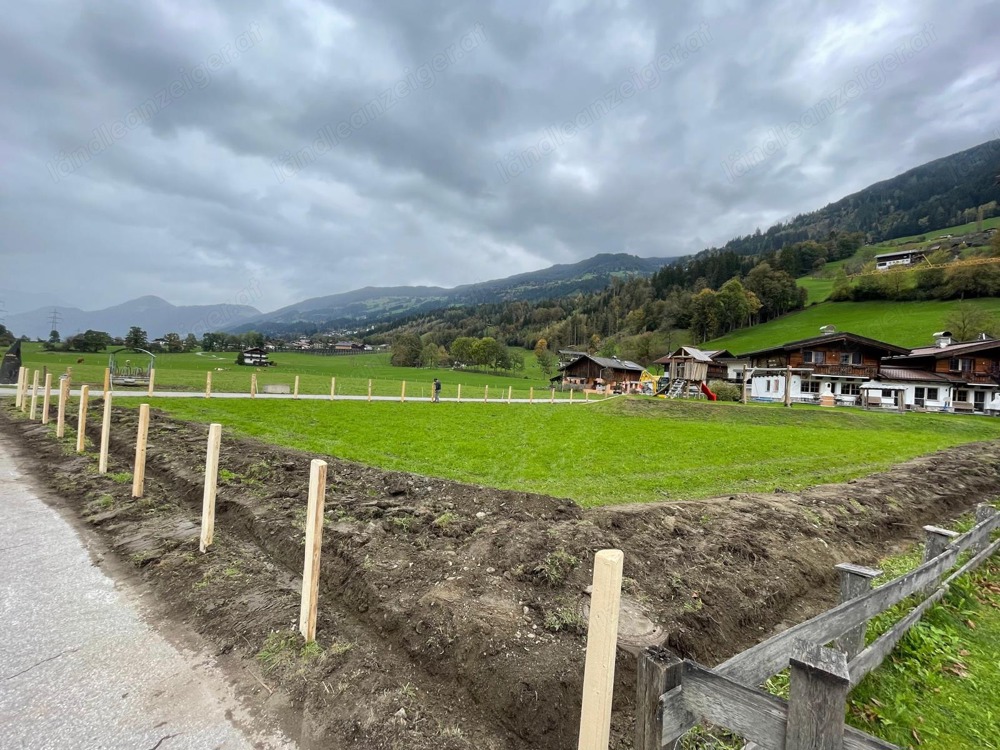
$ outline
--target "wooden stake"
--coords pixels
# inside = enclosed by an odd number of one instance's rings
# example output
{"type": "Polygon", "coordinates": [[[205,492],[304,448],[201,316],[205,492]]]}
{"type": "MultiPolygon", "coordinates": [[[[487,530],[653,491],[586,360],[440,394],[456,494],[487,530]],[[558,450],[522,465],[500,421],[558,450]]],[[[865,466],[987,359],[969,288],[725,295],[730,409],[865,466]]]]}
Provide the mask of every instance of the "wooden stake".
{"type": "Polygon", "coordinates": [[[300,631],[308,643],[315,640],[323,525],[327,467],[327,462],[315,458],[311,463],[306,525],[305,554],[300,613],[300,631]]]}
{"type": "MultiPolygon", "coordinates": [[[[835,566],[840,576],[840,603],[852,600],[870,591],[872,587],[872,580],[882,574],[880,570],[844,563],[835,566]]],[[[865,648],[866,623],[851,629],[835,640],[836,646],[847,655],[848,661],[852,660],[865,648]]]]}
{"type": "Polygon", "coordinates": [[[368,381],[368,402],[371,402],[372,398],[372,381],[370,378],[368,381]]]}
{"type": "Polygon", "coordinates": [[[589,390],[586,390],[584,391],[585,395],[585,402],[589,402],[589,390]]]}
{"type": "Polygon", "coordinates": [[[41,423],[46,425],[49,421],[49,412],[51,397],[51,384],[52,376],[50,372],[46,372],[45,376],[41,423]]]}
{"type": "Polygon", "coordinates": [[[60,380],[58,396],[56,437],[62,439],[65,435],[65,427],[66,407],[69,396],[70,388],[70,382],[68,377],[62,377],[60,380]]]}
{"type": "Polygon", "coordinates": [[[335,396],[336,386],[336,377],[332,377],[331,381],[330,400],[334,400],[335,396]]]}
{"type": "Polygon", "coordinates": [[[792,407],[791,396],[791,387],[792,377],[791,368],[789,365],[786,369],[784,387],[784,406],[788,407],[792,407]]]}
{"type": "Polygon", "coordinates": [[[507,403],[510,404],[512,400],[512,386],[509,386],[508,389],[507,399],[507,403]]]}
{"type": "Polygon", "coordinates": [[[800,644],[790,658],[790,680],[787,725],[785,744],[786,750],[841,750],[844,740],[844,721],[847,695],[851,687],[846,655],[842,652],[815,645],[800,644]]]}
{"type": "Polygon", "coordinates": [[[212,391],[212,374],[210,370],[206,374],[205,398],[210,398],[212,391]]]}
{"type": "Polygon", "coordinates": [[[104,404],[99,461],[99,473],[103,474],[107,472],[111,422],[112,396],[110,391],[105,391],[103,395],[104,399],[104,404]]]}
{"type": "Polygon", "coordinates": [[[614,681],[623,562],[623,553],[619,550],[602,550],[596,554],[594,564],[593,590],[589,620],[578,750],[607,750],[609,744],[612,701],[614,681]]]}
{"type": "Polygon", "coordinates": [[[456,402],[459,403],[461,402],[461,384],[458,384],[457,389],[457,397],[456,402]]]}
{"type": "Polygon", "coordinates": [[[206,463],[204,486],[202,522],[200,544],[200,550],[203,554],[213,542],[218,470],[219,466],[219,454],[221,442],[221,424],[212,423],[209,430],[207,446],[206,463]]]}
{"type": "Polygon", "coordinates": [[[571,387],[569,395],[569,401],[572,403],[574,396],[574,391],[571,387]]]}
{"type": "Polygon", "coordinates": [[[529,403],[533,403],[534,390],[533,386],[529,388],[529,403]]]}
{"type": "Polygon", "coordinates": [[[26,412],[28,407],[29,374],[28,368],[25,369],[22,398],[20,408],[22,412],[26,412]]]}
{"type": "Polygon", "coordinates": [[[251,398],[255,398],[257,393],[257,377],[255,373],[251,375],[250,394],[251,398]]]}
{"type": "Polygon", "coordinates": [[[106,399],[111,391],[111,373],[110,368],[105,368],[103,384],[103,389],[102,396],[106,399]]]}
{"type": "Polygon", "coordinates": [[[484,402],[488,402],[488,383],[484,388],[484,402]]]}
{"type": "Polygon", "coordinates": [[[133,475],[132,498],[142,498],[144,490],[144,480],[149,420],[149,404],[140,404],[134,471],[133,475]]]}
{"type": "Polygon", "coordinates": [[[85,448],[85,433],[89,395],[89,385],[82,385],[81,390],[77,430],[77,434],[76,453],[83,453],[85,448]]]}
{"type": "Polygon", "coordinates": [[[22,393],[26,367],[21,366],[19,369],[17,383],[15,399],[15,408],[20,409],[22,404],[23,398],[22,393]]]}
{"type": "Polygon", "coordinates": [[[405,402],[406,380],[402,381],[401,394],[401,402],[405,402]]]}
{"type": "Polygon", "coordinates": [[[554,403],[555,388],[553,387],[550,392],[550,403],[554,403]]]}
{"type": "Polygon", "coordinates": [[[148,397],[152,397],[154,394],[155,368],[151,368],[150,373],[147,394],[148,397]]]}
{"type": "Polygon", "coordinates": [[[299,390],[300,376],[296,375],[294,380],[293,393],[293,398],[298,400],[299,396],[299,390]]]}
{"type": "Polygon", "coordinates": [[[636,730],[634,746],[635,750],[662,750],[663,713],[660,701],[661,696],[681,684],[684,662],[665,649],[657,647],[648,647],[638,657],[636,709],[636,730]]]}
{"type": "Polygon", "coordinates": [[[39,378],[40,374],[38,370],[35,370],[33,378],[32,397],[31,396],[30,412],[29,416],[30,420],[35,420],[37,412],[37,405],[39,386],[39,378]]]}

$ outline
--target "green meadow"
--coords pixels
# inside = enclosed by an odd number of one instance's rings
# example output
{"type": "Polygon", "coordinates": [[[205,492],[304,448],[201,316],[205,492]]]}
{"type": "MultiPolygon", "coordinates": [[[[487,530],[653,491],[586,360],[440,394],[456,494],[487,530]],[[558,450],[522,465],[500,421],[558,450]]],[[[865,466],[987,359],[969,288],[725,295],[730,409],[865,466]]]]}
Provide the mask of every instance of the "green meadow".
{"type": "Polygon", "coordinates": [[[777,486],[791,491],[816,484],[842,481],[885,469],[900,461],[950,446],[1000,437],[1000,420],[955,415],[876,413],[850,409],[827,410],[803,405],[789,410],[777,405],[668,401],[643,398],[617,398],[576,405],[334,401],[194,399],[151,399],[152,406],[182,420],[222,423],[224,432],[326,456],[332,456],[381,467],[507,489],[524,490],[573,499],[584,506],[664,500],[681,500],[743,492],[772,492],[777,486]]]}
{"type": "MultiPolygon", "coordinates": [[[[532,387],[540,397],[550,397],[548,379],[540,370],[532,352],[524,351],[525,370],[514,374],[495,374],[438,368],[404,368],[391,366],[388,353],[370,353],[355,355],[325,356],[293,352],[278,352],[269,357],[277,366],[262,368],[235,365],[236,352],[161,353],[155,356],[155,389],[163,391],[204,391],[207,372],[212,371],[212,392],[249,392],[252,373],[257,375],[258,390],[269,384],[286,384],[291,387],[298,375],[300,394],[329,395],[333,377],[338,395],[366,395],[370,379],[374,396],[399,396],[406,380],[406,396],[427,398],[434,377],[442,381],[442,398],[457,397],[458,386],[462,385],[462,398],[497,398],[513,389],[513,398],[527,398],[532,387]]],[[[22,353],[23,364],[32,369],[48,368],[55,375],[62,374],[70,366],[74,385],[87,383],[98,386],[103,384],[104,370],[108,365],[109,351],[89,354],[42,351],[40,344],[24,345],[22,353]]],[[[145,364],[145,357],[128,352],[133,365],[145,364]]],[[[145,388],[115,388],[123,394],[145,392],[145,388]]],[[[556,392],[556,398],[566,398],[570,394],[556,392]]]]}

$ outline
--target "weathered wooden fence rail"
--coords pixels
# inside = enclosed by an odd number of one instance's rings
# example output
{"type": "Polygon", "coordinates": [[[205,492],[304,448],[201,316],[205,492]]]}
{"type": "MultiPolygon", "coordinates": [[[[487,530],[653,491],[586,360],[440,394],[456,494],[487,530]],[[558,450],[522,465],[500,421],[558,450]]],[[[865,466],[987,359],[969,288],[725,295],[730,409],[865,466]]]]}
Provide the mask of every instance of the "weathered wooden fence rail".
{"type": "Polygon", "coordinates": [[[990,544],[991,534],[1000,527],[1000,513],[985,503],[977,508],[977,524],[964,535],[928,526],[925,561],[914,570],[872,590],[869,582],[879,571],[852,565],[840,565],[842,604],[818,616],[790,628],[710,669],[678,658],[661,649],[648,649],[639,656],[637,687],[636,749],[651,750],[670,745],[700,722],[722,727],[767,750],[823,750],[837,748],[892,748],[896,747],[843,724],[848,691],[887,657],[906,632],[947,593],[950,582],[971,571],[1000,550],[1000,540],[990,544]],[[888,631],[864,648],[865,632],[869,619],[911,596],[926,593],[926,598],[888,631]],[[788,667],[790,671],[790,697],[787,702],[756,687],[788,667]],[[941,580],[957,563],[961,554],[969,549],[977,553],[956,571],[941,580]],[[838,649],[824,648],[835,641],[838,649]]]}

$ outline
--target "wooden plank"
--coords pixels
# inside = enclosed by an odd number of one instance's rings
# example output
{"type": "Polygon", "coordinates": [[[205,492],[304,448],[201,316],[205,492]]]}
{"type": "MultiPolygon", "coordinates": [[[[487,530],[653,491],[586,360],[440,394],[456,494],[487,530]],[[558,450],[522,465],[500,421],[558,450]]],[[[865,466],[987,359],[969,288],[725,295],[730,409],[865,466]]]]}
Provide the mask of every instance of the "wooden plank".
{"type": "Polygon", "coordinates": [[[661,739],[661,746],[671,746],[697,723],[697,718],[687,710],[684,703],[682,686],[678,685],[660,696],[659,709],[660,713],[659,720],[662,732],[661,739]]]}
{"type": "Polygon", "coordinates": [[[207,445],[203,500],[203,509],[200,542],[200,550],[203,554],[213,542],[218,470],[219,466],[219,455],[221,443],[221,424],[211,423],[209,430],[207,445]]]}
{"type": "Polygon", "coordinates": [[[594,561],[593,588],[589,618],[578,750],[607,750],[609,743],[622,578],[624,556],[621,550],[605,549],[596,553],[594,561]]]}
{"type": "Polygon", "coordinates": [[[680,684],[683,670],[683,661],[665,649],[656,647],[647,647],[639,656],[637,673],[635,750],[658,750],[662,747],[663,723],[663,713],[661,705],[661,697],[680,684]]]}
{"type": "Polygon", "coordinates": [[[949,576],[944,582],[944,585],[948,585],[959,577],[974,570],[1000,549],[1000,539],[987,547],[968,561],[960,568],[949,576]]]}
{"type": "Polygon", "coordinates": [[[77,428],[77,432],[76,453],[83,453],[85,449],[85,433],[89,395],[89,385],[82,385],[81,392],[77,428]]]}
{"type": "Polygon", "coordinates": [[[153,397],[154,393],[155,373],[155,367],[150,369],[147,393],[147,397],[153,397]]]}
{"type": "Polygon", "coordinates": [[[864,595],[836,607],[812,619],[799,624],[731,658],[716,668],[716,672],[745,685],[758,685],[787,667],[792,645],[798,638],[815,643],[827,643],[919,590],[936,581],[955,563],[959,552],[950,548],[941,555],[906,574],[864,595]]]}
{"type": "Polygon", "coordinates": [[[109,447],[111,423],[112,395],[109,390],[104,393],[104,402],[101,437],[99,461],[99,473],[103,474],[107,472],[109,453],[109,447]]]}
{"type": "Polygon", "coordinates": [[[42,424],[48,424],[49,420],[49,415],[51,396],[52,374],[46,371],[44,385],[42,410],[41,421],[42,424]]]}
{"type": "Polygon", "coordinates": [[[961,552],[971,547],[981,549],[989,544],[989,539],[995,529],[1000,528],[1000,515],[987,504],[980,504],[977,508],[976,525],[966,533],[951,541],[949,547],[961,552]],[[989,514],[988,510],[994,510],[993,514],[989,514]]]}
{"type": "MultiPolygon", "coordinates": [[[[852,600],[870,591],[872,580],[882,574],[881,570],[844,563],[835,566],[840,576],[840,603],[852,600]]],[[[836,640],[837,647],[847,655],[848,660],[852,659],[864,648],[867,622],[847,631],[836,640]]]]}
{"type": "Polygon", "coordinates": [[[300,631],[307,642],[315,640],[318,601],[319,581],[327,469],[327,462],[315,458],[311,463],[306,523],[305,555],[300,610],[300,631]]]}
{"type": "Polygon", "coordinates": [[[37,406],[39,387],[39,382],[40,372],[35,369],[33,379],[32,394],[30,407],[29,420],[36,420],[37,410],[37,406]]]}
{"type": "Polygon", "coordinates": [[[842,652],[815,644],[800,642],[790,658],[790,685],[785,744],[786,750],[840,750],[843,746],[847,695],[851,687],[846,655],[842,652]]]}
{"type": "Polygon", "coordinates": [[[989,545],[989,537],[995,524],[1000,524],[1000,513],[992,506],[986,503],[981,503],[977,505],[976,514],[976,523],[977,527],[990,527],[990,530],[983,534],[981,538],[975,541],[975,549],[979,553],[989,545]]]}
{"type": "Polygon", "coordinates": [[[902,637],[922,616],[927,610],[941,599],[947,591],[947,586],[942,586],[891,628],[851,660],[848,666],[852,685],[858,684],[867,674],[880,665],[891,652],[902,637]]]}
{"type": "Polygon", "coordinates": [[[210,398],[212,393],[212,375],[211,371],[207,371],[206,375],[205,398],[210,398]]]}
{"type": "Polygon", "coordinates": [[[144,491],[144,481],[149,421],[149,404],[140,404],[134,468],[133,475],[132,498],[142,498],[144,491]]]}

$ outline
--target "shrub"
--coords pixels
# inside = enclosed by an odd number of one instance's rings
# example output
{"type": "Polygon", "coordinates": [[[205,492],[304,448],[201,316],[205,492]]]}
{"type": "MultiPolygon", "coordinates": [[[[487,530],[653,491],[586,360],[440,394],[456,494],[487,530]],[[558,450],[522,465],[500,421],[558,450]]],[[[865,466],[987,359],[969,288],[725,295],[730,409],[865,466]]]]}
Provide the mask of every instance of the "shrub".
{"type": "Polygon", "coordinates": [[[736,402],[741,400],[742,394],[739,386],[735,384],[722,381],[710,381],[707,386],[717,395],[718,400],[723,401],[731,401],[736,402]]]}

